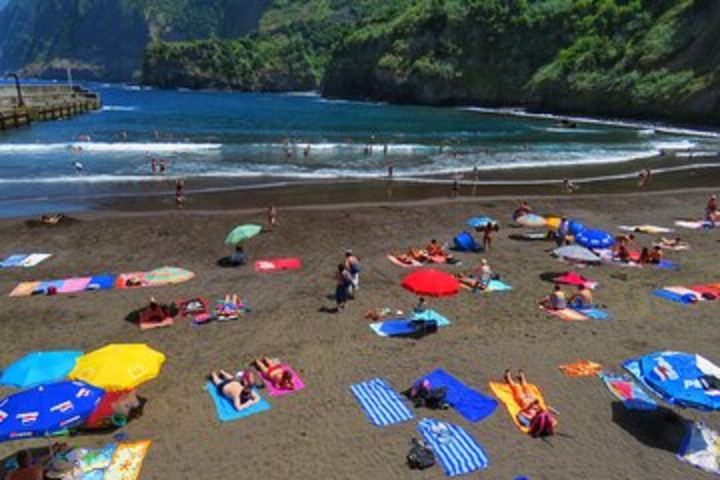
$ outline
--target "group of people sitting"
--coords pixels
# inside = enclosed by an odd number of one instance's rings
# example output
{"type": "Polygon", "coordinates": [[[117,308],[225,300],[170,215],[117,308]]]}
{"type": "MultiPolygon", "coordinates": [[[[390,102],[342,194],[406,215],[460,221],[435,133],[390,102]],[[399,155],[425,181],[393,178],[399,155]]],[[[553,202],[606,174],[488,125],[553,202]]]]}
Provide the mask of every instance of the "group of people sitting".
{"type": "Polygon", "coordinates": [[[497,278],[486,259],[482,259],[478,268],[470,274],[468,275],[461,273],[456,274],[456,277],[461,284],[471,288],[474,290],[483,290],[487,289],[491,281],[497,278]]]}
{"type": "MultiPolygon", "coordinates": [[[[651,248],[645,247],[641,248],[639,257],[633,258],[631,251],[631,247],[637,251],[638,247],[633,234],[627,235],[619,235],[615,237],[616,244],[613,248],[613,257],[619,261],[628,263],[633,262],[637,263],[642,266],[650,264],[659,264],[663,259],[662,243],[656,245],[651,248]]],[[[663,238],[666,244],[678,245],[682,242],[680,238],[670,241],[663,238]]]]}
{"type": "Polygon", "coordinates": [[[427,263],[454,263],[456,262],[455,258],[440,245],[436,239],[432,239],[430,243],[423,249],[410,248],[406,253],[397,252],[392,255],[400,262],[410,265],[416,262],[427,263]]]}
{"type": "MultiPolygon", "coordinates": [[[[221,395],[231,401],[236,411],[241,411],[254,405],[261,400],[255,389],[264,386],[263,380],[257,378],[251,370],[246,370],[235,375],[223,370],[218,370],[210,372],[210,380],[221,395]]],[[[271,382],[275,388],[285,390],[295,390],[294,377],[290,369],[276,360],[264,357],[252,362],[251,366],[255,367],[265,381],[271,382]]]]}
{"type": "Polygon", "coordinates": [[[570,307],[578,309],[594,307],[592,290],[586,285],[578,285],[577,292],[568,299],[560,285],[555,285],[551,294],[538,303],[543,307],[552,310],[563,310],[570,307]]]}

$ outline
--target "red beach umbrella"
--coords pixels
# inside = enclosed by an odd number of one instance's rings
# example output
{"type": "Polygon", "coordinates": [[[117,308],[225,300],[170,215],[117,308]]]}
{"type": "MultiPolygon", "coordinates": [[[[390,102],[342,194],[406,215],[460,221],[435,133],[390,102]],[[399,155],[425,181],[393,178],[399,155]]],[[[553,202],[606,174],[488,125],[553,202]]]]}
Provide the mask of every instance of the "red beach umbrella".
{"type": "Polygon", "coordinates": [[[403,288],[418,295],[438,297],[449,296],[458,293],[460,285],[457,279],[453,276],[447,273],[433,269],[423,269],[412,272],[403,279],[402,284],[403,288]]]}

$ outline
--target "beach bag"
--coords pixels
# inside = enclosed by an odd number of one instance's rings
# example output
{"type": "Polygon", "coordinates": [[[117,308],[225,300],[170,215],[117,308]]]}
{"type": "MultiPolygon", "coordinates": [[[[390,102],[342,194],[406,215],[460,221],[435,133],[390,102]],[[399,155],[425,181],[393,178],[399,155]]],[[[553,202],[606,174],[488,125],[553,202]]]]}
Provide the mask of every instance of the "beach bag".
{"type": "Polygon", "coordinates": [[[411,441],[411,448],[407,455],[407,462],[410,468],[423,470],[433,466],[435,463],[435,456],[431,449],[427,447],[424,443],[414,438],[411,441]]]}
{"type": "Polygon", "coordinates": [[[447,392],[447,387],[429,388],[429,382],[426,386],[424,383],[411,389],[408,396],[413,401],[416,408],[424,406],[433,409],[447,409],[448,405],[445,400],[447,392]]]}
{"type": "Polygon", "coordinates": [[[411,323],[412,328],[414,328],[417,333],[427,334],[428,333],[433,333],[437,332],[438,328],[438,324],[436,320],[424,320],[412,320],[411,323]]]}
{"type": "Polygon", "coordinates": [[[554,435],[553,417],[551,413],[547,411],[541,411],[534,416],[530,423],[529,434],[534,438],[551,436],[554,435]]]}

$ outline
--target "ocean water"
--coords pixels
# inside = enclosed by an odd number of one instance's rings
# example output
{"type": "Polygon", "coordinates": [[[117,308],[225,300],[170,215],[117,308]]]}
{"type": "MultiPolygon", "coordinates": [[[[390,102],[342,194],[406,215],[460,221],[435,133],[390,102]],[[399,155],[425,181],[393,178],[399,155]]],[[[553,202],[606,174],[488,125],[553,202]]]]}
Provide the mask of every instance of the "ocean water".
{"type": "Polygon", "coordinates": [[[392,163],[396,177],[427,181],[427,175],[473,170],[490,170],[569,165],[623,163],[656,155],[662,149],[718,149],[719,133],[586,119],[573,129],[558,128],[558,118],[515,111],[498,111],[476,108],[438,108],[327,100],[312,93],[288,94],[254,94],[155,90],[131,86],[89,84],[103,97],[103,110],[64,121],[37,123],[30,128],[0,133],[0,215],[31,204],[43,203],[43,208],[66,199],[97,195],[116,190],[118,185],[159,180],[150,170],[151,158],[167,163],[166,177],[272,178],[295,179],[362,178],[383,177],[388,163],[392,163]],[[80,162],[84,169],[78,174],[73,164],[80,162]]]}

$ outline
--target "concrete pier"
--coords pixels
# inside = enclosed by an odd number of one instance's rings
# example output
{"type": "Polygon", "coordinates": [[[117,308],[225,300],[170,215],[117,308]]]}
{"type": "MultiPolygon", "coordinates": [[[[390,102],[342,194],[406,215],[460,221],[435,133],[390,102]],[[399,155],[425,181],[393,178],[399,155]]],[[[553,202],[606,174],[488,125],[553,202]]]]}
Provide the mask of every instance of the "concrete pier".
{"type": "Polygon", "coordinates": [[[101,108],[101,100],[98,94],[83,88],[58,85],[20,85],[24,105],[20,104],[15,84],[2,84],[0,88],[0,131],[20,127],[29,126],[32,122],[65,119],[83,113],[101,108]]]}

